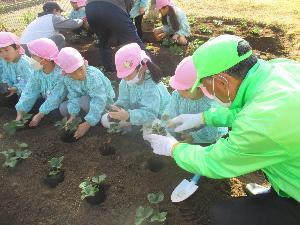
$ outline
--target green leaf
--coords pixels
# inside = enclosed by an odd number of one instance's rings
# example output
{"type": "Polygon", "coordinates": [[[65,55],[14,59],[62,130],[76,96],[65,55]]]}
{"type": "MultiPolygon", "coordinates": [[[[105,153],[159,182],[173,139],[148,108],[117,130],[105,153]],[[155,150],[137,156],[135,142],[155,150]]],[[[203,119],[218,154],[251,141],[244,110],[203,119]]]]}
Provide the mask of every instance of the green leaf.
{"type": "Polygon", "coordinates": [[[51,158],[50,162],[49,160],[48,162],[49,162],[51,167],[53,168],[60,169],[62,166],[62,162],[64,158],[64,156],[62,156],[58,158],[53,157],[55,158],[51,158]]]}
{"type": "Polygon", "coordinates": [[[4,167],[8,167],[13,168],[15,167],[18,161],[16,157],[12,157],[10,158],[5,160],[4,164],[3,165],[4,167]]]}
{"type": "Polygon", "coordinates": [[[152,193],[148,194],[148,201],[153,204],[157,204],[163,201],[164,199],[164,194],[163,192],[160,192],[156,193],[152,193]]]}
{"type": "Polygon", "coordinates": [[[157,212],[152,216],[150,221],[153,222],[157,222],[155,221],[160,222],[164,222],[166,220],[167,212],[160,212],[162,213],[157,212]]]}
{"type": "Polygon", "coordinates": [[[61,121],[57,121],[54,126],[55,126],[62,130],[63,129],[65,128],[67,122],[67,118],[65,116],[61,121]]]}
{"type": "Polygon", "coordinates": [[[26,143],[22,143],[16,142],[16,143],[20,149],[24,148],[28,148],[28,144],[26,143]]]}
{"type": "Polygon", "coordinates": [[[142,224],[143,221],[151,216],[153,212],[153,209],[149,207],[147,207],[145,208],[140,206],[137,210],[136,212],[135,225],[139,225],[142,224]]]}
{"type": "Polygon", "coordinates": [[[28,150],[25,150],[21,151],[16,151],[16,157],[19,159],[25,159],[29,158],[32,152],[28,150]]]}
{"type": "Polygon", "coordinates": [[[7,134],[9,136],[13,136],[16,132],[16,126],[14,124],[10,123],[6,123],[3,125],[3,129],[6,135],[7,134]]]}
{"type": "Polygon", "coordinates": [[[85,199],[87,197],[91,196],[95,196],[95,193],[99,191],[99,188],[96,187],[91,184],[87,184],[89,185],[84,186],[84,188],[82,188],[81,195],[82,193],[81,199],[85,199]]]}
{"type": "Polygon", "coordinates": [[[92,183],[93,181],[94,183],[99,185],[101,183],[105,180],[107,176],[105,175],[107,174],[103,174],[103,175],[93,177],[92,179],[92,183]]]}

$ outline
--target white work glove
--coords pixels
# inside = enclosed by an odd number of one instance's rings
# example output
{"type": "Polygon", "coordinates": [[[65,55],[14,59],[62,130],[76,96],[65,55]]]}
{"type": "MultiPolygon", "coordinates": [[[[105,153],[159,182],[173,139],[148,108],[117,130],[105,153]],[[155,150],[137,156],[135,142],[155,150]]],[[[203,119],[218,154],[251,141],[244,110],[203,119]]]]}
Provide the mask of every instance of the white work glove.
{"type": "Polygon", "coordinates": [[[198,113],[200,114],[183,114],[176,117],[168,121],[168,128],[174,129],[174,132],[180,132],[194,128],[198,128],[202,125],[204,124],[203,117],[203,113],[198,113]]]}
{"type": "Polygon", "coordinates": [[[165,136],[154,134],[147,134],[143,136],[145,141],[146,140],[149,141],[153,150],[154,153],[159,155],[170,156],[171,156],[173,146],[179,142],[173,137],[171,136],[165,136]]]}
{"type": "Polygon", "coordinates": [[[105,114],[101,117],[101,124],[106,128],[110,128],[111,124],[114,124],[114,122],[109,122],[109,118],[108,115],[110,114],[107,113],[105,114]]]}

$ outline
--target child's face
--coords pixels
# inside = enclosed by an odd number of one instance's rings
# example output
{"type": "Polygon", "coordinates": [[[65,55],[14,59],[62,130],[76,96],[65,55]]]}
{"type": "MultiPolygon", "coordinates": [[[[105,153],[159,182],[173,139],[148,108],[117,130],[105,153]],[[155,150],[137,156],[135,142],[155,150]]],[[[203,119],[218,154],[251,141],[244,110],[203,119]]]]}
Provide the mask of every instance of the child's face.
{"type": "Polygon", "coordinates": [[[203,95],[203,93],[200,88],[195,89],[192,93],[191,90],[192,89],[184,90],[178,90],[179,94],[184,98],[189,99],[198,99],[202,97],[203,95]]]}
{"type": "Polygon", "coordinates": [[[162,16],[166,16],[168,14],[169,8],[168,6],[166,6],[162,7],[159,11],[160,12],[162,16]]]}
{"type": "Polygon", "coordinates": [[[86,79],[86,66],[84,65],[82,66],[78,69],[72,73],[68,74],[71,78],[75,80],[79,80],[81,81],[86,79]]]}
{"type": "Polygon", "coordinates": [[[11,46],[7,46],[7,47],[0,48],[0,56],[5,60],[8,62],[12,62],[16,61],[20,56],[19,51],[19,48],[21,47],[17,46],[17,49],[15,49],[11,46]]]}
{"type": "Polygon", "coordinates": [[[78,10],[79,8],[76,2],[70,2],[70,3],[72,6],[74,10],[78,10]]]}

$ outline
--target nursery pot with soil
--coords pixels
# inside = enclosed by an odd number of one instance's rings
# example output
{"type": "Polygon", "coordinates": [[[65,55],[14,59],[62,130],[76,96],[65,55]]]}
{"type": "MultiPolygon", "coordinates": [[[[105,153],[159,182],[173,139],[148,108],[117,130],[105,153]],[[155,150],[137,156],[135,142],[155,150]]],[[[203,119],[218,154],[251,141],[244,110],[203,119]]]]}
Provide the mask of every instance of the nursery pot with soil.
{"type": "Polygon", "coordinates": [[[75,131],[74,131],[67,130],[66,132],[65,130],[62,134],[60,140],[61,138],[61,141],[68,143],[72,143],[77,141],[77,139],[73,136],[75,135],[75,131]]]}
{"type": "Polygon", "coordinates": [[[45,183],[50,187],[53,188],[55,187],[64,180],[64,171],[60,170],[56,175],[50,175],[48,174],[44,179],[45,183]]]}
{"type": "Polygon", "coordinates": [[[106,198],[104,186],[103,185],[99,185],[99,187],[98,185],[99,191],[95,193],[95,196],[89,196],[84,199],[90,204],[93,205],[97,205],[105,201],[105,196],[106,198]]]}

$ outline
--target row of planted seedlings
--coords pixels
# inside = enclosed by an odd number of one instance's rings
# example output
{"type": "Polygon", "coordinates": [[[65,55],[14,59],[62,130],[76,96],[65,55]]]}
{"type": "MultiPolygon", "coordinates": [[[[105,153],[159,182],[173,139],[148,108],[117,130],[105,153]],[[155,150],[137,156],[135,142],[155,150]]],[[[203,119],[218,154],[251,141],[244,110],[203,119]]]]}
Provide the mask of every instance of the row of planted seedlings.
{"type": "MultiPolygon", "coordinates": [[[[138,225],[151,223],[152,225],[159,224],[167,224],[167,212],[160,208],[160,204],[164,199],[164,195],[161,191],[157,193],[150,193],[146,196],[150,205],[144,207],[140,205],[136,211],[135,225],[138,225]]],[[[78,185],[81,190],[81,199],[92,205],[98,205],[105,201],[106,197],[106,192],[108,185],[105,184],[106,174],[92,177],[88,177],[78,185]]],[[[29,145],[25,143],[16,141],[16,148],[14,149],[10,148],[5,151],[1,151],[0,153],[4,155],[5,159],[3,167],[14,169],[21,161],[30,157],[32,153],[29,149],[29,145]]],[[[51,188],[55,188],[60,183],[64,181],[64,171],[62,168],[64,156],[54,157],[49,160],[49,172],[43,179],[44,183],[51,188]]],[[[73,137],[78,126],[81,122],[81,118],[77,118],[71,122],[73,123],[67,123],[67,119],[65,118],[56,123],[55,126],[59,127],[63,132],[60,139],[65,142],[72,142],[77,141],[73,137]]],[[[29,124],[32,117],[32,114],[24,114],[21,121],[13,120],[3,125],[3,130],[7,136],[14,136],[18,130],[26,129],[29,128],[29,124]]],[[[164,135],[168,135],[164,127],[160,122],[157,121],[151,125],[144,128],[148,132],[164,135]]],[[[109,145],[111,141],[111,136],[107,141],[103,143],[100,153],[103,155],[109,155],[116,149],[109,145]]],[[[118,133],[122,131],[118,123],[114,123],[107,131],[109,133],[118,133]]]]}

